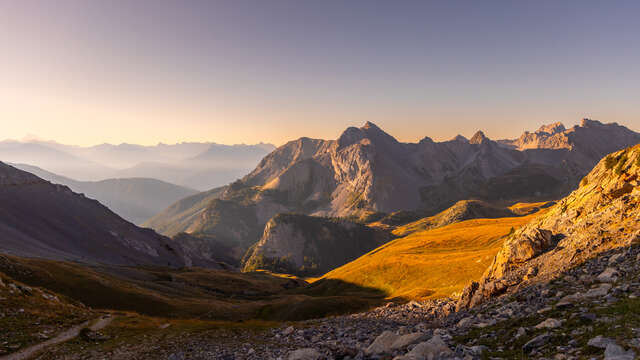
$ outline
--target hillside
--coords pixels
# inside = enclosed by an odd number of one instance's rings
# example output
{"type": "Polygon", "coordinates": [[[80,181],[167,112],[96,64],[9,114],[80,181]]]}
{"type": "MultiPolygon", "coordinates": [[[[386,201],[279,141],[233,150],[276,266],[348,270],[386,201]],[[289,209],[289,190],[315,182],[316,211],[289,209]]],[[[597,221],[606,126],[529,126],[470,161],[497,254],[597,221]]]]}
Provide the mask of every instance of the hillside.
{"type": "Polygon", "coordinates": [[[149,229],[139,228],[119,217],[97,201],[89,199],[73,192],[66,186],[53,184],[28,173],[0,162],[0,252],[22,256],[89,262],[100,262],[114,264],[140,264],[170,266],[184,266],[186,260],[180,247],[167,238],[160,235],[149,229]]]}
{"type": "MultiPolygon", "coordinates": [[[[476,200],[464,200],[456,203],[449,208],[433,216],[424,218],[395,228],[393,234],[400,237],[422,230],[426,230],[444,226],[466,220],[480,218],[494,218],[511,217],[517,215],[511,209],[492,205],[482,201],[476,200]]],[[[382,219],[379,225],[386,225],[386,219],[382,219]]],[[[378,225],[373,223],[372,226],[378,225]]]]}
{"type": "Polygon", "coordinates": [[[638,209],[640,202],[640,145],[610,154],[602,159],[594,169],[583,179],[579,188],[553,206],[548,211],[514,233],[507,239],[480,281],[469,286],[459,304],[460,308],[477,305],[488,298],[521,288],[529,284],[549,279],[596,256],[601,253],[614,248],[631,245],[640,241],[640,219],[638,209]]]}
{"type": "Polygon", "coordinates": [[[336,141],[301,138],[283,145],[265,157],[251,173],[227,187],[216,196],[217,201],[200,201],[177,215],[173,206],[146,224],[167,235],[181,231],[211,235],[245,248],[258,241],[268,220],[278,213],[296,213],[325,216],[356,217],[400,211],[417,211],[420,215],[410,221],[434,215],[461,200],[475,199],[500,204],[519,201],[540,201],[557,199],[577,187],[579,181],[604,154],[640,142],[640,134],[616,124],[606,124],[586,119],[580,125],[564,131],[560,126],[539,129],[536,135],[555,130],[555,136],[562,137],[564,146],[549,146],[546,141],[536,145],[516,147],[517,140],[494,142],[479,132],[469,140],[461,137],[437,143],[426,137],[418,143],[401,143],[370,122],[361,128],[348,127],[336,141]],[[589,140],[598,145],[588,146],[589,140]],[[231,208],[233,215],[225,212],[231,208]]]}
{"type": "Polygon", "coordinates": [[[321,275],[354,259],[382,245],[390,240],[390,234],[359,224],[339,219],[332,219],[290,214],[279,214],[267,222],[262,238],[248,252],[244,261],[243,271],[254,271],[260,269],[268,270],[273,272],[307,276],[321,275]]]}
{"type": "Polygon", "coordinates": [[[90,198],[97,200],[125,219],[135,224],[141,224],[180,199],[196,194],[196,190],[191,189],[149,178],[132,178],[110,179],[98,181],[78,181],[58,175],[37,167],[24,164],[11,164],[17,168],[29,172],[50,182],[67,186],[74,192],[81,193],[90,198]]]}
{"type": "Polygon", "coordinates": [[[529,222],[535,215],[518,217],[508,217],[493,219],[479,219],[467,220],[434,229],[415,231],[404,237],[394,240],[323,276],[319,281],[338,280],[364,287],[369,287],[382,290],[390,297],[399,297],[415,299],[446,297],[463,288],[470,279],[479,279],[493,257],[500,249],[505,237],[514,229],[529,222]]]}
{"type": "MultiPolygon", "coordinates": [[[[54,337],[72,326],[76,326],[100,316],[80,303],[45,288],[33,287],[15,280],[0,271],[0,300],[2,304],[0,320],[0,356],[18,351],[23,348],[54,337]]],[[[0,257],[0,263],[4,264],[4,259],[0,257]]]]}

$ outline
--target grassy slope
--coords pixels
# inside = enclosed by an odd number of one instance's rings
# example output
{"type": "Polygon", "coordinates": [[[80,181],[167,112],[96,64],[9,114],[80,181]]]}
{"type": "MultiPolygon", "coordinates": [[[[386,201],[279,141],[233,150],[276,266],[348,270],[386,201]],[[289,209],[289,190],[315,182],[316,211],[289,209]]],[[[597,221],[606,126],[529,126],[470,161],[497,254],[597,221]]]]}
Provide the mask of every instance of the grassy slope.
{"type": "Polygon", "coordinates": [[[501,246],[504,238],[512,229],[527,223],[540,214],[536,213],[528,216],[493,219],[473,219],[431,230],[417,231],[407,236],[395,240],[325,275],[322,279],[336,279],[363,287],[380,289],[390,297],[398,297],[420,299],[443,297],[460,290],[472,279],[478,279],[489,265],[501,246]]]}
{"type": "Polygon", "coordinates": [[[0,356],[17,351],[27,346],[46,340],[71,327],[98,316],[92,311],[76,304],[60,295],[48,291],[44,291],[38,288],[28,287],[21,283],[16,281],[0,272],[0,356]]]}
{"type": "Polygon", "coordinates": [[[378,291],[350,286],[351,293],[335,294],[316,287],[308,290],[305,282],[297,279],[274,276],[264,272],[245,273],[197,268],[183,269],[119,267],[111,266],[89,266],[65,262],[26,258],[0,257],[0,270],[17,280],[32,286],[41,286],[98,309],[130,311],[152,316],[179,318],[197,318],[207,320],[244,320],[254,318],[273,320],[297,320],[362,310],[381,303],[385,297],[378,291]]]}

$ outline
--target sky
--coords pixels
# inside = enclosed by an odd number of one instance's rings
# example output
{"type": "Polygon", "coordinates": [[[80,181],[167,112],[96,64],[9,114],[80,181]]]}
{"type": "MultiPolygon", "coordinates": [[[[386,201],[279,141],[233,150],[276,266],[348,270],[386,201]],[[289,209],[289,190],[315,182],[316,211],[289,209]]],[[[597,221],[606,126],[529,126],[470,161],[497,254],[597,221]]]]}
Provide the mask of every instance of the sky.
{"type": "Polygon", "coordinates": [[[0,138],[20,139],[28,135],[74,145],[123,142],[144,144],[207,141],[230,144],[268,142],[278,145],[302,136],[335,139],[347,126],[360,126],[370,120],[402,141],[417,141],[426,136],[440,141],[461,134],[469,137],[480,128],[491,138],[515,137],[525,130],[534,130],[544,123],[560,121],[571,127],[584,117],[619,123],[640,131],[640,48],[638,44],[640,1],[493,1],[259,0],[170,0],[48,0],[0,0],[0,138]]]}

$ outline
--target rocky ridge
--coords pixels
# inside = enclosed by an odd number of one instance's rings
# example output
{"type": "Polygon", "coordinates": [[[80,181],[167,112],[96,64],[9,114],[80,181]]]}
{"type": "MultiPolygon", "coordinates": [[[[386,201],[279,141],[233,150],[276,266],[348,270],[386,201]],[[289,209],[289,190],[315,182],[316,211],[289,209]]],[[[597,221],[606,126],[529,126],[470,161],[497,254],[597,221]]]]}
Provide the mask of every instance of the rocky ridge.
{"type": "Polygon", "coordinates": [[[279,214],[267,222],[262,238],[249,251],[244,262],[244,271],[252,271],[258,269],[264,269],[279,273],[285,273],[304,276],[314,276],[321,275],[354,259],[384,244],[392,238],[389,233],[342,219],[322,218],[291,214],[279,214]]]}
{"type": "Polygon", "coordinates": [[[367,218],[376,213],[387,213],[402,210],[420,210],[426,217],[435,214],[464,199],[477,199],[493,202],[521,200],[548,200],[561,197],[576,187],[580,179],[606,154],[640,142],[640,134],[616,124],[605,124],[592,120],[584,120],[582,124],[563,131],[560,125],[544,126],[535,136],[561,138],[564,145],[549,145],[557,140],[538,141],[532,149],[515,141],[493,141],[479,131],[470,141],[461,137],[438,143],[426,137],[418,143],[401,143],[372,123],[367,123],[361,128],[350,127],[336,140],[301,138],[283,145],[265,157],[249,175],[225,188],[216,201],[194,204],[188,221],[171,210],[160,214],[147,224],[168,235],[174,235],[167,230],[179,227],[181,231],[206,234],[239,244],[246,249],[259,240],[267,221],[277,214],[291,212],[311,215],[367,218]],[[234,214],[246,214],[243,220],[216,221],[227,217],[225,208],[234,207],[234,214]]]}
{"type": "Polygon", "coordinates": [[[473,284],[467,288],[459,307],[473,306],[487,298],[506,292],[511,288],[538,281],[545,280],[596,255],[601,252],[640,241],[640,216],[637,208],[640,203],[640,184],[638,180],[640,173],[640,145],[607,155],[582,181],[581,187],[562,200],[543,215],[512,234],[487,270],[478,284],[473,284]]]}

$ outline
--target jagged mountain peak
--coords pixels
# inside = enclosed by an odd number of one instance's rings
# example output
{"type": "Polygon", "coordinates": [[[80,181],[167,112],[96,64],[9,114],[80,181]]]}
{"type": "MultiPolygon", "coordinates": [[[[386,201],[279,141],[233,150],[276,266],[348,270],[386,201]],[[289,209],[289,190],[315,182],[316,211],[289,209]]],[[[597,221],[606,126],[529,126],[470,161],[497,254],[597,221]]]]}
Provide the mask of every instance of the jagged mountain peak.
{"type": "Polygon", "coordinates": [[[470,141],[467,138],[459,134],[453,138],[449,141],[467,142],[470,141]]]}
{"type": "Polygon", "coordinates": [[[543,125],[535,132],[538,133],[545,133],[553,135],[553,134],[560,133],[566,131],[566,128],[563,123],[559,122],[543,125]]]}
{"type": "Polygon", "coordinates": [[[601,126],[606,125],[601,122],[600,121],[587,118],[582,118],[580,126],[582,127],[586,127],[601,126]]]}
{"type": "Polygon", "coordinates": [[[481,144],[486,141],[490,141],[482,131],[478,130],[469,141],[470,144],[481,144]]]}

